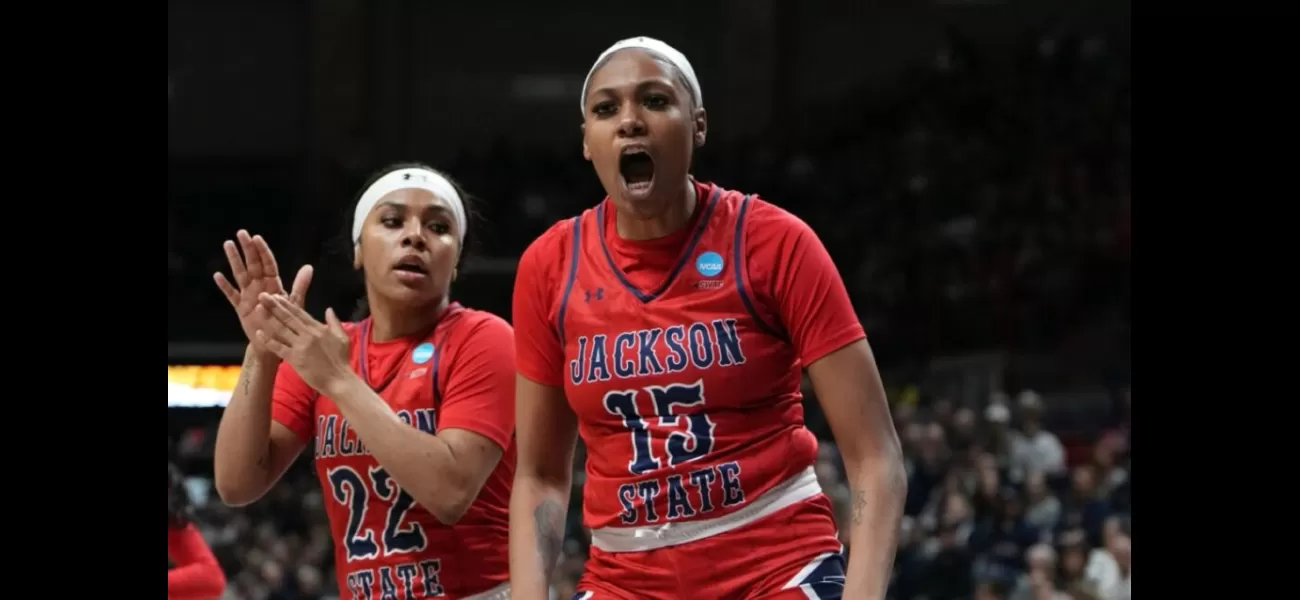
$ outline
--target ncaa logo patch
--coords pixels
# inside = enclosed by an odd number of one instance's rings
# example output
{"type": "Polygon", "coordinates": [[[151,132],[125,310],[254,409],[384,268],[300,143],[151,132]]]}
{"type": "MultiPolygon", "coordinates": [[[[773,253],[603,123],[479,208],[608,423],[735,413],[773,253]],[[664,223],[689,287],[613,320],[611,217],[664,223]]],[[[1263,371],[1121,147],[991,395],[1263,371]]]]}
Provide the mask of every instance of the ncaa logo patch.
{"type": "Polygon", "coordinates": [[[712,277],[716,276],[722,272],[724,268],[724,264],[723,259],[720,254],[712,251],[701,253],[697,259],[695,265],[697,272],[704,277],[712,277]]]}
{"type": "Polygon", "coordinates": [[[415,364],[423,364],[429,361],[432,357],[434,353],[434,345],[429,342],[424,342],[416,347],[412,352],[411,359],[415,364]]]}

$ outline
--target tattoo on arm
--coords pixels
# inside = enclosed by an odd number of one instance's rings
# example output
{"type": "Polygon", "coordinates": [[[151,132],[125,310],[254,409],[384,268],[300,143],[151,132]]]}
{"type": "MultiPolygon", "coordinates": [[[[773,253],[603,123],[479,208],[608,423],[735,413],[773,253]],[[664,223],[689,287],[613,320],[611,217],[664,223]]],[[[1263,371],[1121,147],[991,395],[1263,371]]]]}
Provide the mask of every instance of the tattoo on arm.
{"type": "Polygon", "coordinates": [[[240,377],[242,381],[242,388],[245,395],[249,393],[251,384],[252,374],[256,364],[256,359],[250,354],[246,358],[242,367],[240,377]]]}
{"type": "Polygon", "coordinates": [[[558,565],[564,538],[564,525],[566,509],[552,500],[546,500],[537,506],[534,512],[537,547],[541,560],[546,580],[549,584],[552,574],[558,565]]]}
{"type": "Polygon", "coordinates": [[[854,493],[853,508],[852,522],[856,525],[861,523],[864,517],[864,511],[867,505],[865,497],[865,492],[859,490],[854,493]]]}
{"type": "MultiPolygon", "coordinates": [[[[239,383],[245,396],[250,393],[251,381],[258,363],[255,357],[250,354],[245,359],[241,368],[239,383]]],[[[270,469],[270,447],[259,456],[255,464],[257,468],[264,470],[270,469]]]]}

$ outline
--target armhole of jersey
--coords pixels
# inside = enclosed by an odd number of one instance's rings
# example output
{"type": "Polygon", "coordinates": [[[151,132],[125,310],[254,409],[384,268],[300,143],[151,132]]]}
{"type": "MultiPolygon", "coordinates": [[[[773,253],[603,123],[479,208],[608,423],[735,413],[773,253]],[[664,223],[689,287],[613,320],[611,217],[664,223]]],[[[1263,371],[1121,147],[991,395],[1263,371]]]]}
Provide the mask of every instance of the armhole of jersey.
{"type": "Polygon", "coordinates": [[[559,307],[556,313],[554,328],[562,348],[565,341],[564,324],[568,298],[575,283],[579,260],[581,236],[581,226],[582,216],[573,217],[573,225],[571,249],[566,277],[559,300],[559,307]]]}
{"type": "Polygon", "coordinates": [[[747,275],[748,271],[746,259],[744,230],[746,215],[751,196],[746,194],[741,200],[737,215],[733,240],[733,259],[734,279],[740,299],[751,317],[760,330],[782,341],[789,341],[780,329],[768,323],[757,311],[747,275]]]}

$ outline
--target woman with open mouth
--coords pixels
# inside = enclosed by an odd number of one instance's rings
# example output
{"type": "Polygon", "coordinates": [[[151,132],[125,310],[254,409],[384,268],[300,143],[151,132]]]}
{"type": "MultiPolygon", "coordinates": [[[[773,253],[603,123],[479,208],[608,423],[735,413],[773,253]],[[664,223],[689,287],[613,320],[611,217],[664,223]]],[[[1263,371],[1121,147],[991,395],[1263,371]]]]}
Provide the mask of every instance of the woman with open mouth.
{"type": "Polygon", "coordinates": [[[220,272],[214,277],[234,309],[250,342],[238,383],[217,431],[214,466],[216,490],[227,504],[244,505],[260,498],[310,443],[333,539],[340,595],[353,598],[500,600],[508,598],[508,505],[514,464],[513,335],[510,325],[496,315],[463,307],[449,298],[464,251],[469,213],[464,194],[446,176],[422,164],[396,164],[378,173],[358,197],[350,234],[354,267],[366,283],[363,303],[353,322],[343,323],[328,309],[322,323],[301,308],[313,270],[305,265],[286,294],[266,240],[242,231],[224,247],[237,288],[220,272]]]}
{"type": "Polygon", "coordinates": [[[906,485],[900,449],[874,358],[840,277],[819,239],[802,220],[754,196],[692,178],[692,154],[706,143],[708,121],[699,82],[686,56],[659,40],[641,37],[620,41],[601,54],[587,76],[581,99],[583,156],[592,163],[608,197],[581,215],[554,225],[531,245],[519,261],[513,304],[518,380],[516,395],[519,458],[511,504],[510,559],[514,599],[543,600],[559,555],[570,485],[573,448],[580,434],[588,450],[582,512],[593,545],[575,599],[883,598],[895,549],[906,485]],[[844,459],[855,502],[851,526],[852,557],[846,567],[831,506],[816,479],[817,440],[804,426],[800,394],[801,368],[806,368],[844,459]]]}

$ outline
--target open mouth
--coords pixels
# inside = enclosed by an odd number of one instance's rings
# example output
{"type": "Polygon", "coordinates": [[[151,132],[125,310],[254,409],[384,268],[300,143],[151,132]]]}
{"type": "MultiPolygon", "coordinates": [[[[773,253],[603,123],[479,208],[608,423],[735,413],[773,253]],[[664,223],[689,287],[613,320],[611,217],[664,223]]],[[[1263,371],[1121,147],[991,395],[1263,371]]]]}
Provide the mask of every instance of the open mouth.
{"type": "Polygon", "coordinates": [[[413,275],[427,276],[429,274],[427,268],[418,257],[410,256],[404,258],[393,266],[393,270],[402,273],[413,275]]]}
{"type": "Polygon", "coordinates": [[[648,190],[654,178],[655,167],[653,159],[646,149],[639,147],[624,148],[619,157],[619,171],[629,191],[635,192],[648,190]]]}

